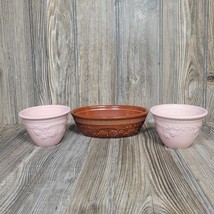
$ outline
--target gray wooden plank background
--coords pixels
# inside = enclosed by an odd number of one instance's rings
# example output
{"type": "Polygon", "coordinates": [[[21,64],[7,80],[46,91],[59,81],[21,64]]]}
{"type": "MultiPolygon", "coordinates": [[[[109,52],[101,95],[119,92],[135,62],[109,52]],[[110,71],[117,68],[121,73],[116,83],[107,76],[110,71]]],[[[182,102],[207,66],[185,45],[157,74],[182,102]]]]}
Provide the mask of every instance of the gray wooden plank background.
{"type": "Polygon", "coordinates": [[[209,113],[207,119],[208,125],[214,125],[214,94],[213,37],[214,9],[213,2],[208,0],[197,1],[187,0],[172,1],[168,0],[135,0],[131,1],[125,0],[104,1],[94,0],[90,1],[82,0],[44,0],[40,1],[32,0],[0,1],[0,94],[1,98],[0,109],[0,123],[5,124],[21,123],[17,113],[24,108],[35,105],[48,104],[61,104],[68,105],[72,108],[85,105],[100,104],[125,104],[142,105],[148,107],[161,103],[183,103],[199,105],[208,109],[209,113]]]}
{"type": "Polygon", "coordinates": [[[206,28],[205,21],[206,17],[205,12],[205,1],[194,1],[190,0],[180,1],[175,1],[165,0],[163,6],[163,50],[162,54],[163,58],[163,102],[168,103],[174,102],[177,103],[185,103],[203,106],[204,104],[204,93],[203,89],[204,85],[205,71],[204,67],[205,63],[204,50],[206,28]]]}
{"type": "Polygon", "coordinates": [[[208,41],[207,47],[207,74],[206,81],[207,79],[206,92],[206,104],[209,111],[207,119],[207,123],[213,126],[214,122],[214,51],[213,50],[214,44],[214,3],[213,1],[209,1],[207,17],[209,17],[207,19],[208,33],[207,37],[208,41]]]}

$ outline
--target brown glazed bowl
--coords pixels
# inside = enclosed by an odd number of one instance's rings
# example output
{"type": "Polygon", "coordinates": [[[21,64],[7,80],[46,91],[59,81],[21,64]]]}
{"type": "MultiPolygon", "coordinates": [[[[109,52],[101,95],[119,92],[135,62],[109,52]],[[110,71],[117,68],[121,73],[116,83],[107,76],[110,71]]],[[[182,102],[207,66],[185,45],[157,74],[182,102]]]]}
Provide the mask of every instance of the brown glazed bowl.
{"type": "Polygon", "coordinates": [[[148,111],[146,108],[138,106],[120,105],[98,105],[94,106],[90,106],[82,107],[72,110],[71,113],[74,119],[76,124],[82,133],[87,136],[101,138],[115,138],[132,136],[138,134],[146,118],[148,111]]]}

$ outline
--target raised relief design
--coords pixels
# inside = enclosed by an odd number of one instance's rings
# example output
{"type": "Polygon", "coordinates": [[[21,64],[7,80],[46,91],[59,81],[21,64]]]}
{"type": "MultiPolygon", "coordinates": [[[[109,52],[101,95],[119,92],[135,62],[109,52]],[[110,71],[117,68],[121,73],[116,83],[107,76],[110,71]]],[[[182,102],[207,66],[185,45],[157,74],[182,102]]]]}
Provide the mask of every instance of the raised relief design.
{"type": "Polygon", "coordinates": [[[200,124],[194,126],[194,128],[193,126],[191,130],[194,135],[197,136],[202,125],[201,124],[199,125],[200,124]]]}
{"type": "Polygon", "coordinates": [[[114,138],[119,137],[123,137],[128,136],[131,134],[133,135],[138,133],[139,132],[141,127],[142,127],[142,123],[136,123],[138,124],[126,125],[120,127],[122,128],[103,128],[97,129],[89,125],[78,124],[81,131],[83,133],[87,136],[90,136],[103,138],[112,137],[114,138]]]}
{"type": "Polygon", "coordinates": [[[52,126],[47,127],[43,127],[38,125],[33,125],[29,126],[30,130],[29,131],[33,134],[39,137],[41,139],[39,140],[44,140],[50,138],[54,138],[64,133],[66,128],[63,126],[65,125],[61,126],[57,126],[53,128],[52,126]]]}
{"type": "Polygon", "coordinates": [[[193,126],[183,126],[179,124],[173,125],[165,125],[161,124],[156,121],[156,128],[160,136],[166,139],[169,139],[174,137],[181,133],[181,132],[188,131],[192,134],[196,136],[198,135],[198,132],[201,127],[202,124],[198,124],[198,123],[193,126]]]}

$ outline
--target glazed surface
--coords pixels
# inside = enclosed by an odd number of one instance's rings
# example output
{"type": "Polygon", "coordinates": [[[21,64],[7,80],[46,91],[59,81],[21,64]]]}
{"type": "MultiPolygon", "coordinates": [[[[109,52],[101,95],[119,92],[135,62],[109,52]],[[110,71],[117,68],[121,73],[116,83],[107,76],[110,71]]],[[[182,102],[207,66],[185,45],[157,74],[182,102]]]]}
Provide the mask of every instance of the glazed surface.
{"type": "Polygon", "coordinates": [[[99,105],[95,106],[90,106],[82,107],[75,109],[72,111],[72,115],[76,116],[76,117],[92,119],[111,119],[130,118],[134,118],[147,115],[148,114],[148,110],[146,108],[138,106],[114,105],[99,105]]]}

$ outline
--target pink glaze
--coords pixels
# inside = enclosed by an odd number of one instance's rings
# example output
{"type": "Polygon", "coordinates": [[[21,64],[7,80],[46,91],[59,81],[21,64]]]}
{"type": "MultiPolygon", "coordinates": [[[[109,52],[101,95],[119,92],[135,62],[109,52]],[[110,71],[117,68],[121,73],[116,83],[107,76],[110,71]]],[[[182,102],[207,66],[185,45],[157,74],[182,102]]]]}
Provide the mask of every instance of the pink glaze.
{"type": "Polygon", "coordinates": [[[52,146],[58,144],[61,140],[63,138],[66,127],[68,114],[70,112],[70,108],[68,106],[58,105],[45,105],[41,106],[36,106],[22,110],[19,114],[19,117],[21,117],[27,131],[31,137],[34,142],[39,146],[52,146]]]}
{"type": "Polygon", "coordinates": [[[192,145],[197,137],[202,126],[204,117],[207,115],[208,111],[201,107],[192,105],[180,104],[161,104],[163,105],[158,105],[151,108],[150,111],[153,115],[155,123],[156,130],[159,136],[162,141],[167,147],[174,148],[187,148],[192,145]]]}

